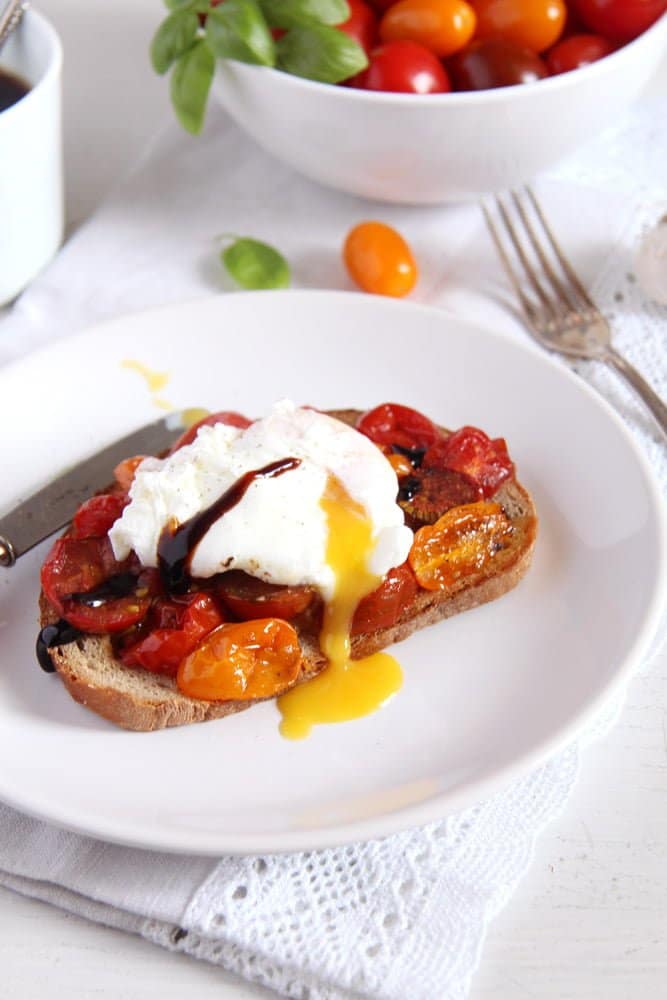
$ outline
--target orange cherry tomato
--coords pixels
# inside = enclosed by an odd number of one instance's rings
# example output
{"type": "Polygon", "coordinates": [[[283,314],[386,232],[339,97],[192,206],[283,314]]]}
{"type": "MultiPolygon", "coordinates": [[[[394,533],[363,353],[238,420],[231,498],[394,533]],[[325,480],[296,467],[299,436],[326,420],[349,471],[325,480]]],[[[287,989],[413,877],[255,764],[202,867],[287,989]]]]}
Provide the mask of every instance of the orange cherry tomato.
{"type": "Polygon", "coordinates": [[[347,235],[343,249],[344,262],[351,277],[358,286],[367,292],[401,298],[412,290],[417,279],[418,269],[409,246],[398,232],[384,223],[369,220],[356,226],[347,235]]]}
{"type": "Polygon", "coordinates": [[[566,22],[567,10],[564,0],[472,0],[477,16],[476,38],[500,38],[539,53],[555,44],[561,36],[566,22]]]}
{"type": "Polygon", "coordinates": [[[399,0],[386,11],[380,23],[380,37],[383,42],[404,39],[420,43],[440,57],[446,57],[463,48],[474,35],[476,23],[476,15],[472,5],[464,0],[399,0]]]}
{"type": "Polygon", "coordinates": [[[409,555],[409,563],[420,585],[427,590],[453,589],[466,583],[474,584],[485,577],[489,563],[498,551],[504,547],[513,530],[508,518],[499,504],[489,501],[480,501],[449,509],[434,525],[421,528],[416,532],[414,542],[409,555]]]}
{"type": "Polygon", "coordinates": [[[243,700],[275,696],[290,687],[298,676],[301,667],[302,655],[297,634],[291,625],[279,619],[265,618],[244,622],[224,624],[210,632],[195,649],[180,664],[176,677],[178,688],[189,697],[206,700],[243,700]]]}

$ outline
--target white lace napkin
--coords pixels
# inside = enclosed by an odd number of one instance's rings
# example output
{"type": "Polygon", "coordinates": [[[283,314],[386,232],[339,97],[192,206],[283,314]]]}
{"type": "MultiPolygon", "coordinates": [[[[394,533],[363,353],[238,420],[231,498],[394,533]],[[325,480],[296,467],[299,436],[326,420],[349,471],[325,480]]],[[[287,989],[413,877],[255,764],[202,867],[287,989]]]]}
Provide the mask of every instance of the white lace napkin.
{"type": "MultiPolygon", "coordinates": [[[[487,801],[440,823],[375,842],[305,854],[212,860],[139,851],[106,844],[51,827],[0,805],[0,883],[97,921],[138,933],[157,943],[209,960],[298,1000],[335,1000],[352,997],[391,1000],[462,1000],[467,994],[489,921],[507,901],[529,863],[537,834],[562,808],[575,781],[581,747],[613,723],[620,705],[610,705],[599,725],[533,772],[487,801]]],[[[144,158],[35,284],[0,321],[0,364],[108,315],[231,289],[217,262],[215,235],[232,232],[262,238],[278,246],[290,260],[296,287],[349,288],[340,260],[340,246],[348,227],[366,217],[381,218],[398,227],[412,243],[423,274],[413,297],[525,338],[477,207],[414,208],[372,204],[316,187],[261,153],[222,114],[212,114],[204,137],[192,141],[171,125],[150,145],[144,158]]],[[[641,109],[538,184],[540,196],[562,239],[600,304],[613,317],[617,347],[667,396],[664,330],[667,310],[644,301],[633,275],[633,256],[643,230],[667,210],[664,165],[667,160],[667,134],[658,124],[667,120],[667,106],[663,103],[641,109]]],[[[667,461],[651,419],[616,377],[601,367],[581,363],[577,370],[621,412],[666,487],[667,461]]]]}

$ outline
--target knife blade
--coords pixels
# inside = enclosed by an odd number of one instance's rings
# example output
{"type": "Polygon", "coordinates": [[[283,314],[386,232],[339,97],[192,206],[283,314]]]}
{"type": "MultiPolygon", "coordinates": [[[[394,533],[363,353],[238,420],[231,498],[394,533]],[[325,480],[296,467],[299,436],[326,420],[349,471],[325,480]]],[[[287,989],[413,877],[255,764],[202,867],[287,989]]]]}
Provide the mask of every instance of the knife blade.
{"type": "Polygon", "coordinates": [[[0,566],[9,567],[23,554],[68,523],[82,502],[112,482],[114,467],[124,459],[136,455],[157,455],[172,444],[183,431],[187,421],[184,414],[174,412],[123,437],[73,467],[0,518],[0,566]]]}

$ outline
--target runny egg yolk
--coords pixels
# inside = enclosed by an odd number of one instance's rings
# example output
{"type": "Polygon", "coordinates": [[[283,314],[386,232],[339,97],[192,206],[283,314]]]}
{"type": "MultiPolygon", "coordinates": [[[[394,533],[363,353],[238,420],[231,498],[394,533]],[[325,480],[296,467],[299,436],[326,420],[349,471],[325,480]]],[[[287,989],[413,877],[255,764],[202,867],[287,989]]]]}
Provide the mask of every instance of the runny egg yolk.
{"type": "Polygon", "coordinates": [[[319,643],[328,660],[328,666],[313,679],[292,689],[278,699],[278,706],[283,717],[280,727],[281,735],[291,739],[306,738],[314,724],[347,721],[369,714],[378,708],[402,686],[402,671],[397,661],[387,653],[377,653],[359,660],[351,660],[350,629],[355,610],[360,600],[379,586],[383,579],[369,572],[368,563],[373,550],[372,524],[364,508],[351,498],[339,480],[330,476],[320,503],[326,515],[328,533],[326,560],[335,576],[333,596],[326,604],[319,643]]]}

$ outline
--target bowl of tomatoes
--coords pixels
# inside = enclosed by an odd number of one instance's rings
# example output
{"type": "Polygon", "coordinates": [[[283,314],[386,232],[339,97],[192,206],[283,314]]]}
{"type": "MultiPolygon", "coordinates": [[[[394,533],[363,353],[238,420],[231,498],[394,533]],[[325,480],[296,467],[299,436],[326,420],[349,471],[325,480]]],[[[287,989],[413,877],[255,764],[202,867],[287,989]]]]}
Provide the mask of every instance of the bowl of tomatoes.
{"type": "Polygon", "coordinates": [[[274,69],[223,58],[217,67],[212,93],[237,123],[265,149],[312,180],[351,194],[388,202],[434,204],[472,199],[528,181],[614,122],[640,92],[667,50],[667,0],[348,0],[350,17],[336,27],[356,39],[366,52],[367,68],[334,85],[274,69]]]}

